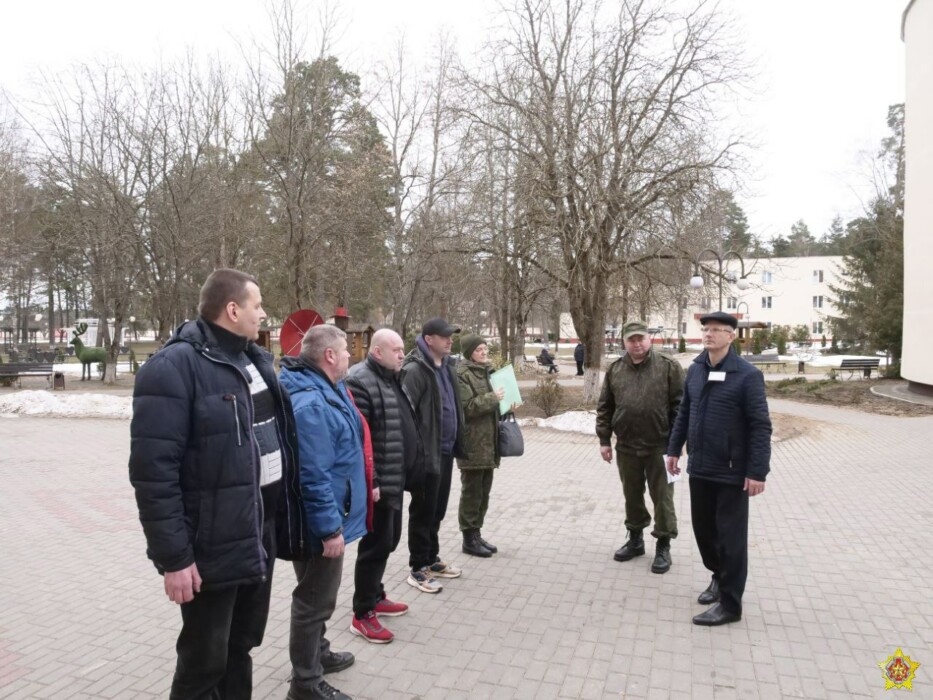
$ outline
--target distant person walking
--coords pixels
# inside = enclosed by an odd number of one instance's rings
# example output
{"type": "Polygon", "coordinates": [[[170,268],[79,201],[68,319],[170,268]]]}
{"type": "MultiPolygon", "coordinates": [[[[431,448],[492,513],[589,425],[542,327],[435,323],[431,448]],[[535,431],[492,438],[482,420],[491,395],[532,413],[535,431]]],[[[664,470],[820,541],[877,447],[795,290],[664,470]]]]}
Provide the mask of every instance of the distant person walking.
{"type": "Polygon", "coordinates": [[[674,501],[674,487],[667,479],[664,455],[670,433],[679,409],[683,392],[684,373],[678,361],[653,349],[646,325],[640,321],[630,321],[621,328],[625,353],[608,367],[597,407],[596,432],[599,439],[601,456],[607,463],[612,461],[611,437],[616,436],[616,460],[625,498],[625,525],[629,534],[627,542],[615,552],[614,560],[623,562],[645,554],[643,531],[653,522],[644,499],[646,483],[654,508],[654,528],[651,534],[657,539],[655,556],[651,566],[652,573],[665,574],[671,566],[670,544],[678,533],[674,501]]]}
{"type": "Polygon", "coordinates": [[[584,344],[579,341],[574,350],[574,358],[577,368],[576,376],[584,376],[585,347],[584,344]]]}
{"type": "Polygon", "coordinates": [[[688,369],[682,402],[668,443],[666,462],[669,473],[680,474],[679,458],[683,447],[687,443],[689,481],[694,534],[704,565],[712,574],[711,583],[698,599],[701,604],[718,604],[693,618],[694,625],[714,626],[739,621],[742,616],[742,599],[747,579],[749,498],[763,493],[770,466],[772,428],[762,372],[737,355],[732,345],[738,321],[734,316],[718,311],[700,317],[704,350],[688,369]]]}

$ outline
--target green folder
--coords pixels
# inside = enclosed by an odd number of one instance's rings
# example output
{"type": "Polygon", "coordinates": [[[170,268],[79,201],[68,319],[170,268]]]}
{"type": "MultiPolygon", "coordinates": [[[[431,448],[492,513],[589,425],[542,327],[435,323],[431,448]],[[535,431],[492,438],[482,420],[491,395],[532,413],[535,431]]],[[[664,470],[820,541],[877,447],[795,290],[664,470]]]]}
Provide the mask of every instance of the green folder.
{"type": "Polygon", "coordinates": [[[493,389],[503,388],[505,392],[504,397],[500,402],[500,413],[503,415],[511,411],[513,404],[523,404],[512,364],[506,366],[494,372],[490,376],[490,382],[493,389]]]}

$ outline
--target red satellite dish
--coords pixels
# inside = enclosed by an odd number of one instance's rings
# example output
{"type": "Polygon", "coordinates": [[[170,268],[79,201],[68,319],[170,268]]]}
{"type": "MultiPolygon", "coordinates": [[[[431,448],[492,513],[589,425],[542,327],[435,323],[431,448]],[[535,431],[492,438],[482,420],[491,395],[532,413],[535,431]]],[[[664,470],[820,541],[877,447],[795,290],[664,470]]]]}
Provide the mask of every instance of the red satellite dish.
{"type": "Polygon", "coordinates": [[[280,345],[284,355],[295,357],[299,354],[303,337],[309,328],[324,323],[324,319],[313,309],[301,309],[290,315],[284,322],[280,332],[280,345]]]}

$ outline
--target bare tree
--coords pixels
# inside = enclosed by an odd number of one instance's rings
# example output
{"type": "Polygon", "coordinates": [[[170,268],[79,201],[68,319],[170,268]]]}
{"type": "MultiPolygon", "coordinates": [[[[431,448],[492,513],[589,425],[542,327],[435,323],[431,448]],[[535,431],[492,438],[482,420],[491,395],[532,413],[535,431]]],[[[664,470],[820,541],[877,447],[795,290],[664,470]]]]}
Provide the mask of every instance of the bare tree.
{"type": "Polygon", "coordinates": [[[717,90],[742,76],[735,57],[721,41],[723,24],[706,2],[684,15],[676,15],[644,0],[622,0],[604,5],[574,0],[521,0],[510,16],[511,36],[492,45],[486,72],[470,79],[476,105],[496,105],[500,110],[466,109],[472,121],[510,137],[527,164],[528,212],[562,261],[561,270],[547,270],[566,290],[573,322],[587,350],[585,399],[596,399],[609,291],[620,271],[637,272],[656,260],[680,256],[673,233],[656,226],[667,211],[717,171],[729,169],[736,140],[715,143],[705,126],[712,119],[712,102],[717,90]]]}

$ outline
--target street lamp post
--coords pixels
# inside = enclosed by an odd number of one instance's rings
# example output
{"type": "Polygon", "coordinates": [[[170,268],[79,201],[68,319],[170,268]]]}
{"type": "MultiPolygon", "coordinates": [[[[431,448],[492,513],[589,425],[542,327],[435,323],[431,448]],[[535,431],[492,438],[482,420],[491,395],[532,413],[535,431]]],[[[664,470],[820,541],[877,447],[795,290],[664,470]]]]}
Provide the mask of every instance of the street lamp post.
{"type": "Polygon", "coordinates": [[[747,322],[745,328],[746,333],[744,338],[745,342],[745,354],[749,355],[749,344],[751,336],[750,317],[750,309],[748,303],[743,300],[736,305],[736,314],[737,316],[741,314],[740,308],[744,306],[746,310],[745,319],[747,322]]]}
{"type": "MultiPolygon", "coordinates": [[[[694,260],[694,274],[689,283],[692,288],[699,289],[705,285],[705,281],[701,275],[700,258],[706,253],[712,254],[718,263],[718,274],[719,310],[722,311],[723,281],[723,267],[725,262],[730,256],[735,258],[739,261],[741,268],[741,277],[735,282],[739,290],[744,290],[748,289],[750,285],[744,269],[744,261],[740,254],[733,250],[727,251],[721,254],[712,249],[705,249],[698,254],[694,260]]],[[[735,281],[734,273],[727,273],[729,281],[735,281]]]]}

